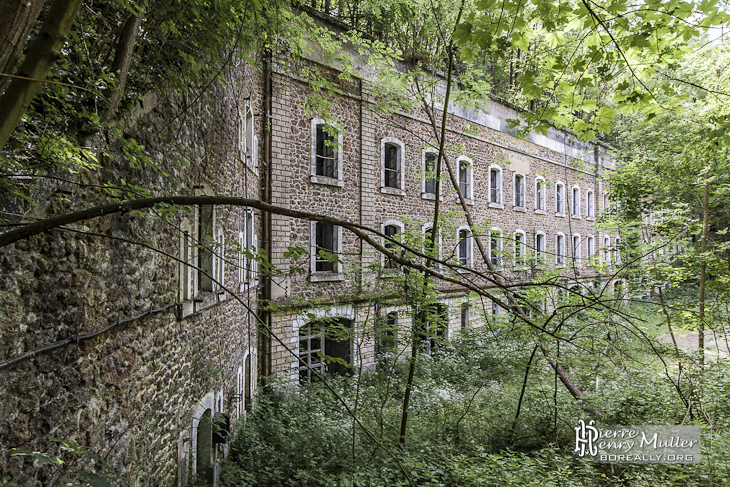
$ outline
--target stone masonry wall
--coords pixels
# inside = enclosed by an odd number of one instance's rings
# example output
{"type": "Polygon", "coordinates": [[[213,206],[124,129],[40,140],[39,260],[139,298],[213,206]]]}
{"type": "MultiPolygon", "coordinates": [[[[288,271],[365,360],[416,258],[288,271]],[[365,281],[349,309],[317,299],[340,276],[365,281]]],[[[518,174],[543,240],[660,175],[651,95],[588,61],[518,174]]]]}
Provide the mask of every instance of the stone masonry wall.
{"type": "MultiPolygon", "coordinates": [[[[98,218],[23,240],[0,250],[0,362],[70,337],[70,343],[0,368],[0,472],[24,486],[54,486],[61,474],[68,476],[92,466],[88,459],[62,451],[53,438],[77,442],[106,459],[121,478],[120,486],[182,486],[194,458],[194,417],[204,397],[215,397],[214,412],[223,412],[235,421],[243,414],[242,406],[230,398],[233,391],[243,395],[237,375],[249,359],[251,373],[244,386],[255,390],[257,324],[244,305],[259,292],[255,285],[241,292],[242,304],[230,294],[239,292],[236,245],[243,218],[243,208],[216,208],[216,227],[224,230],[226,258],[224,284],[231,290],[207,299],[211,305],[181,319],[183,304],[180,300],[180,224],[195,212],[148,211],[146,217],[128,213],[98,218]],[[29,457],[10,457],[11,447],[58,455],[66,462],[63,467],[37,467],[29,457]],[[120,320],[129,320],[92,338],[76,342],[75,337],[100,331],[120,320]]],[[[77,181],[87,186],[55,184],[42,187],[34,197],[38,202],[69,195],[60,211],[72,211],[108,201],[108,195],[93,188],[104,183],[141,185],[153,195],[169,193],[194,194],[196,187],[206,186],[215,194],[257,197],[261,189],[257,170],[244,168],[238,150],[239,107],[248,100],[254,109],[258,134],[261,138],[261,72],[249,66],[241,66],[229,75],[236,80],[234,91],[215,88],[192,107],[184,95],[151,94],[126,123],[126,129],[144,143],[147,156],[161,167],[159,172],[133,167],[124,157],[104,158],[99,172],[79,175],[77,181]],[[175,113],[179,121],[167,126],[175,113]],[[171,137],[165,143],[159,134],[171,137]]],[[[41,203],[23,215],[27,219],[48,217],[54,210],[41,203]]],[[[100,139],[89,142],[102,147],[100,139]]]]}

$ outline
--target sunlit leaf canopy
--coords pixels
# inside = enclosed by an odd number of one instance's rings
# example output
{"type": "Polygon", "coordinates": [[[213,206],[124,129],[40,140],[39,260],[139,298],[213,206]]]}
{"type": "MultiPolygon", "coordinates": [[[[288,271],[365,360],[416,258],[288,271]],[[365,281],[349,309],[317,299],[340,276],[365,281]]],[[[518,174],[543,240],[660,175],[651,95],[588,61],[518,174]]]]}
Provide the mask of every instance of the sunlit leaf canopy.
{"type": "Polygon", "coordinates": [[[669,80],[657,82],[657,74],[663,70],[676,69],[683,58],[692,51],[690,42],[704,36],[708,28],[726,23],[729,17],[716,2],[648,1],[644,2],[610,1],[513,1],[479,0],[454,32],[464,61],[475,61],[480,55],[503,56],[516,49],[539,51],[539,56],[533,56],[519,79],[521,97],[542,100],[542,106],[524,116],[525,123],[541,131],[546,130],[549,121],[560,127],[570,128],[585,140],[595,137],[597,132],[610,130],[618,109],[624,112],[640,111],[651,117],[680,103],[684,96],[669,80]]]}

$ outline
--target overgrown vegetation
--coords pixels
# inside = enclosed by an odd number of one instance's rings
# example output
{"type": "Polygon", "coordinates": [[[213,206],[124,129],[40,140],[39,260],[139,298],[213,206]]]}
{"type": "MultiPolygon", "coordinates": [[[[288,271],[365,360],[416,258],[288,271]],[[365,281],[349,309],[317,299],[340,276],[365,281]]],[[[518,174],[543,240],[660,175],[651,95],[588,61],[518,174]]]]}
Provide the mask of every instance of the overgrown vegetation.
{"type": "MultiPolygon", "coordinates": [[[[596,413],[595,417],[558,384],[553,370],[542,357],[529,358],[533,344],[507,325],[498,335],[479,328],[442,343],[431,357],[419,358],[411,403],[408,443],[398,444],[401,408],[409,363],[392,356],[383,357],[380,367],[357,378],[327,378],[357,417],[400,460],[414,486],[482,486],[523,485],[560,486],[609,485],[655,486],[660,485],[717,486],[730,476],[729,434],[730,408],[726,406],[727,390],[730,386],[730,366],[717,361],[705,367],[702,394],[693,394],[702,417],[703,435],[702,462],[696,465],[595,463],[581,459],[573,453],[577,420],[593,417],[603,424],[679,424],[688,422],[687,408],[660,360],[650,351],[645,339],[625,334],[616,336],[612,349],[587,356],[584,350],[562,359],[573,368],[596,413]],[[526,389],[518,418],[515,412],[524,382],[526,389]]],[[[409,480],[385,450],[366,437],[344,408],[320,382],[294,389],[281,385],[260,396],[255,407],[236,432],[230,456],[223,469],[221,486],[386,486],[409,485],[409,480]]],[[[667,343],[657,339],[661,331],[661,316],[641,326],[655,347],[662,349],[667,343]]],[[[697,377],[690,369],[678,382],[687,395],[696,384],[697,377]]],[[[655,303],[639,304],[625,310],[629,314],[647,316],[647,309],[656,309],[655,303]]],[[[671,370],[676,372],[677,357],[665,356],[671,370]]]]}

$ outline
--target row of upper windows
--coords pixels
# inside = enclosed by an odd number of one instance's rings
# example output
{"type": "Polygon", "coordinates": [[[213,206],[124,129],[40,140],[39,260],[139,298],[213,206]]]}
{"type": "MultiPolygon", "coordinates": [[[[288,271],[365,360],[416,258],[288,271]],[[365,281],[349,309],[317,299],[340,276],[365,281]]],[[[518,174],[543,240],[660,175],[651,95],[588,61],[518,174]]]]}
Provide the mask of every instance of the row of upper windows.
{"type": "MultiPolygon", "coordinates": [[[[180,241],[179,297],[181,302],[194,302],[203,303],[197,307],[204,307],[214,302],[213,296],[222,295],[225,299],[224,288],[231,288],[225,282],[225,269],[227,261],[225,232],[216,220],[216,208],[211,205],[200,205],[195,207],[193,221],[184,220],[181,224],[180,241]],[[211,303],[205,302],[207,298],[211,303]]],[[[247,287],[255,284],[257,277],[257,262],[255,256],[257,252],[257,239],[253,208],[245,208],[238,236],[237,261],[237,276],[236,281],[238,292],[244,291],[247,287]]],[[[191,307],[190,312],[196,311],[191,307]]]]}
{"type": "MultiPolygon", "coordinates": [[[[342,146],[342,132],[320,119],[312,119],[311,168],[311,181],[317,183],[343,186],[341,152],[338,148],[342,146]]],[[[390,194],[405,194],[405,168],[404,159],[405,147],[402,141],[391,137],[381,139],[380,153],[381,157],[381,191],[390,194]]],[[[422,196],[427,199],[434,199],[437,189],[436,171],[437,167],[437,151],[427,148],[422,154],[422,196]]],[[[573,185],[570,201],[566,200],[565,184],[558,181],[555,185],[555,211],[557,215],[564,216],[568,206],[572,217],[581,218],[581,188],[573,185]]],[[[473,160],[465,156],[459,156],[456,160],[457,165],[456,178],[459,190],[469,204],[474,201],[473,160]]],[[[493,164],[489,166],[488,195],[490,207],[503,208],[503,171],[499,165],[493,164]]],[[[525,174],[513,173],[513,204],[516,211],[524,211],[526,205],[525,174]]],[[[543,177],[537,176],[534,181],[535,212],[545,212],[547,204],[547,183],[543,177]]],[[[595,199],[593,190],[587,189],[585,199],[585,216],[589,218],[595,217],[595,199]]],[[[608,207],[608,195],[604,193],[604,209],[608,207]]]]}
{"type": "MultiPolygon", "coordinates": [[[[342,261],[338,258],[342,253],[342,228],[328,222],[311,222],[311,275],[317,280],[336,280],[342,278],[342,261]]],[[[555,233],[554,248],[547,249],[547,235],[541,231],[535,232],[532,249],[528,249],[527,233],[519,229],[513,232],[511,257],[515,266],[523,266],[532,261],[539,263],[547,263],[552,260],[556,265],[566,265],[568,256],[567,237],[561,232],[555,233]],[[534,258],[528,254],[534,254],[534,258]]],[[[612,248],[610,236],[604,237],[600,256],[595,236],[591,235],[583,237],[579,234],[572,234],[570,258],[575,265],[583,264],[583,247],[585,243],[587,263],[591,264],[600,257],[607,264],[613,260],[619,265],[620,257],[618,250],[620,239],[615,237],[612,248]]],[[[465,226],[457,228],[455,236],[457,244],[452,253],[455,263],[464,267],[474,267],[474,240],[471,230],[465,226]]],[[[401,248],[398,244],[405,228],[401,222],[390,220],[382,223],[381,232],[384,236],[382,243],[385,249],[394,255],[400,254],[401,248]]],[[[501,266],[507,254],[503,248],[505,240],[501,229],[492,228],[487,236],[488,242],[488,258],[492,265],[501,266]]],[[[423,225],[422,232],[424,253],[431,254],[440,260],[442,245],[440,231],[434,241],[430,225],[423,225]],[[431,248],[432,239],[435,243],[436,250],[431,248]]],[[[397,259],[384,253],[381,262],[384,268],[398,268],[397,259]]]]}

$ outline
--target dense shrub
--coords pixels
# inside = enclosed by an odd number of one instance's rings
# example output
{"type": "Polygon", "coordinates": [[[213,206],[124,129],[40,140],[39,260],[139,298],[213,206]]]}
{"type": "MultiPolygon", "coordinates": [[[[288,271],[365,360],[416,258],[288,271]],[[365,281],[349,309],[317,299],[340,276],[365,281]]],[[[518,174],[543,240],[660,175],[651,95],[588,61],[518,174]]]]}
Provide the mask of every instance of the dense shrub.
{"type": "MultiPolygon", "coordinates": [[[[327,378],[344,402],[339,402],[321,383],[294,388],[276,387],[261,396],[247,420],[240,425],[222,473],[221,486],[389,486],[410,485],[406,475],[417,486],[500,486],[507,485],[566,486],[653,486],[660,485],[717,486],[730,477],[730,435],[723,433],[730,420],[730,408],[726,400],[730,386],[730,368],[720,363],[712,365],[706,372],[702,398],[706,418],[710,418],[716,429],[711,431],[705,422],[703,437],[703,461],[697,465],[627,465],[592,463],[573,455],[574,427],[579,419],[588,419],[588,412],[557,384],[551,368],[538,354],[533,358],[519,417],[515,422],[516,408],[531,347],[517,341],[502,339],[498,345],[473,336],[443,344],[437,354],[420,359],[411,403],[407,441],[403,448],[398,444],[407,362],[385,357],[378,371],[364,373],[359,379],[327,378]],[[368,437],[347,411],[344,401],[378,442],[368,437]]],[[[599,411],[601,424],[676,424],[683,421],[686,409],[666,377],[649,367],[620,368],[605,367],[593,373],[599,380],[589,389],[591,404],[599,411]]]]}

